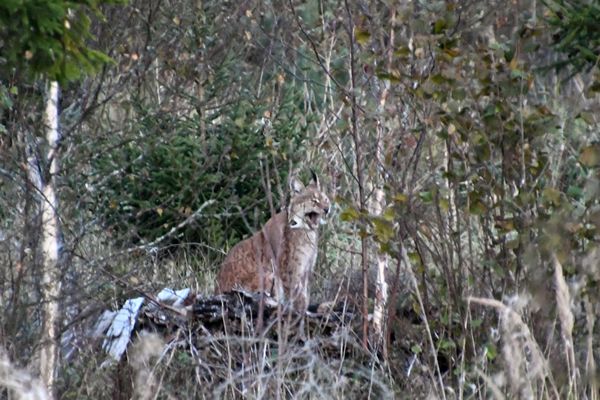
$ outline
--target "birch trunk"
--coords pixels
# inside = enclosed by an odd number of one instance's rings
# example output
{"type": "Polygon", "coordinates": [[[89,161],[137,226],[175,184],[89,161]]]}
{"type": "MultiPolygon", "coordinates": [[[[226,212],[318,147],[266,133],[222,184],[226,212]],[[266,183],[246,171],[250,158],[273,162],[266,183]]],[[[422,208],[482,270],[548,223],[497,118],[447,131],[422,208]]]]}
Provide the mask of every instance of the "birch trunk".
{"type": "Polygon", "coordinates": [[[29,151],[28,162],[29,179],[37,189],[40,199],[42,242],[43,269],[42,276],[43,328],[40,349],[40,376],[52,399],[55,394],[57,373],[59,365],[59,337],[60,303],[62,282],[61,275],[60,254],[62,247],[62,238],[57,211],[57,200],[55,190],[55,176],[58,171],[58,145],[60,137],[58,120],[59,114],[58,106],[59,92],[58,82],[53,81],[49,85],[44,116],[44,120],[48,147],[47,160],[49,167],[49,174],[47,174],[47,182],[44,181],[45,176],[42,172],[41,165],[36,155],[40,152],[29,151]]]}
{"type": "MultiPolygon", "coordinates": [[[[373,339],[374,349],[382,350],[384,358],[387,359],[387,345],[385,342],[385,324],[387,320],[388,286],[386,277],[388,266],[388,255],[384,252],[378,249],[374,249],[376,268],[376,275],[374,305],[373,316],[373,339]]],[[[383,189],[383,178],[375,174],[371,179],[370,186],[374,187],[372,196],[369,202],[369,211],[374,216],[382,216],[386,206],[385,193],[383,189]]],[[[383,127],[379,124],[377,128],[378,132],[377,137],[376,160],[379,165],[383,165],[384,156],[383,151],[383,127]]],[[[380,103],[382,111],[385,104],[385,99],[388,91],[384,88],[380,103]]]]}
{"type": "MultiPolygon", "coordinates": [[[[386,307],[388,300],[388,287],[386,278],[386,274],[388,266],[388,258],[387,254],[381,251],[376,251],[376,264],[377,270],[375,290],[375,297],[373,317],[373,327],[375,348],[382,349],[384,358],[387,358],[387,347],[385,341],[385,335],[386,307]]],[[[383,211],[385,203],[385,195],[384,191],[380,189],[376,189],[373,194],[373,200],[371,206],[372,215],[381,215],[383,211]]]]}
{"type": "MultiPolygon", "coordinates": [[[[375,299],[373,317],[373,325],[375,344],[375,348],[382,349],[384,358],[387,359],[387,343],[385,343],[385,323],[387,319],[386,312],[388,300],[388,287],[386,278],[388,266],[388,255],[381,251],[376,251],[376,264],[377,270],[375,290],[375,299]]],[[[384,178],[376,175],[372,178],[376,189],[373,192],[373,196],[370,209],[373,215],[381,215],[386,206],[385,201],[385,193],[383,189],[384,178]]],[[[378,135],[377,139],[376,160],[378,167],[384,164],[384,130],[382,121],[378,121],[377,128],[378,135]]],[[[382,88],[379,99],[379,104],[377,110],[378,116],[386,116],[386,103],[389,92],[390,85],[390,81],[381,81],[380,84],[382,88]]],[[[392,48],[390,47],[387,52],[387,68],[391,70],[392,60],[392,48]]],[[[395,9],[391,15],[391,26],[395,26],[396,14],[395,9]]],[[[394,29],[390,30],[390,43],[394,43],[394,29]]]]}

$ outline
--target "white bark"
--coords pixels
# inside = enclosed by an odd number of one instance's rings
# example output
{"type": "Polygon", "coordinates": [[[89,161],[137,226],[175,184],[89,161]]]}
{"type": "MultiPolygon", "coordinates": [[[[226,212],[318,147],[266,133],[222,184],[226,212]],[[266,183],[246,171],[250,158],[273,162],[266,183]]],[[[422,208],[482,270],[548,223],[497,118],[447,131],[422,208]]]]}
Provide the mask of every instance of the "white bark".
{"type": "MultiPolygon", "coordinates": [[[[382,349],[384,357],[387,359],[387,345],[385,342],[385,323],[387,319],[386,313],[388,298],[388,287],[386,278],[386,274],[388,267],[388,254],[377,250],[376,255],[376,261],[377,273],[375,291],[376,289],[373,317],[373,327],[376,343],[376,347],[382,349]]],[[[385,197],[385,193],[383,189],[384,176],[377,176],[372,180],[376,183],[376,188],[373,192],[373,196],[371,205],[371,211],[373,215],[382,215],[386,206],[385,197]]],[[[377,139],[376,158],[378,171],[384,163],[384,130],[382,125],[382,121],[378,121],[377,128],[377,139]]],[[[386,116],[386,103],[390,87],[390,81],[383,80],[379,83],[381,90],[377,112],[381,116],[386,116]]],[[[392,48],[388,49],[387,67],[391,69],[392,59],[392,48]]],[[[394,10],[391,16],[391,26],[395,26],[396,14],[394,10]]],[[[394,43],[394,29],[390,30],[390,43],[394,43]]]]}
{"type": "Polygon", "coordinates": [[[58,107],[59,87],[57,82],[50,82],[44,118],[48,148],[47,159],[49,166],[48,182],[44,182],[39,161],[34,155],[40,152],[30,152],[28,163],[30,180],[35,185],[40,195],[40,207],[42,218],[42,243],[43,265],[42,281],[43,327],[40,350],[40,375],[42,380],[51,396],[55,389],[56,380],[59,363],[59,336],[60,304],[62,281],[61,277],[60,254],[62,247],[62,239],[57,212],[57,200],[55,190],[55,175],[58,170],[58,162],[57,153],[60,136],[59,127],[59,112],[58,107]]]}
{"type": "MultiPolygon", "coordinates": [[[[386,277],[386,273],[388,266],[388,257],[386,253],[379,251],[376,254],[376,264],[377,270],[375,291],[375,299],[373,317],[373,327],[377,346],[383,345],[384,341],[386,314],[386,307],[388,300],[388,287],[386,277]]],[[[384,191],[380,189],[376,189],[373,194],[373,201],[371,205],[372,211],[374,215],[381,215],[385,204],[385,196],[384,191]]]]}

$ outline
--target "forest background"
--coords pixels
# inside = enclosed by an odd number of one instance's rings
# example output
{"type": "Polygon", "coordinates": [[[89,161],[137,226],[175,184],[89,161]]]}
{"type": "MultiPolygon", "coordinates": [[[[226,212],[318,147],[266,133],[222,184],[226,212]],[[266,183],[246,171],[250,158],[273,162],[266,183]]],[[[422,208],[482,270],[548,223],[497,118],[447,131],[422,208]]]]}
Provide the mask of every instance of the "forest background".
{"type": "Polygon", "coordinates": [[[134,394],[140,398],[285,397],[355,397],[512,398],[600,398],[598,359],[600,186],[599,102],[600,4],[596,1],[479,0],[465,1],[287,1],[133,0],[129,2],[8,0],[0,3],[0,307],[0,398],[16,398],[32,391],[57,398],[99,398],[134,394]],[[285,201],[288,175],[310,176],[311,167],[335,204],[321,236],[319,261],[310,283],[314,301],[344,297],[375,318],[342,340],[356,352],[346,359],[299,347],[287,355],[273,351],[264,365],[232,375],[232,365],[205,365],[202,354],[175,347],[129,360],[130,378],[125,389],[119,366],[99,367],[104,357],[96,345],[81,346],[71,359],[59,354],[61,335],[72,329],[86,331],[103,309],[118,309],[127,298],[169,287],[212,293],[217,269],[228,248],[257,230],[285,201]]]}

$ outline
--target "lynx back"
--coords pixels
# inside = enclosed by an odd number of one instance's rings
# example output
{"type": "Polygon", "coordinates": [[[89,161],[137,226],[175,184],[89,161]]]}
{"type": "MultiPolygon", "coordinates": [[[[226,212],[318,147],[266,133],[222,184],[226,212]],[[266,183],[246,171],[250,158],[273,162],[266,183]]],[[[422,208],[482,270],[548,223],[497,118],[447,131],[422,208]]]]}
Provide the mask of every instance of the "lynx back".
{"type": "Polygon", "coordinates": [[[281,302],[289,303],[297,310],[301,311],[307,309],[309,298],[309,277],[317,259],[318,237],[318,227],[330,210],[330,200],[321,190],[317,176],[313,173],[312,181],[307,187],[294,177],[290,181],[291,196],[288,208],[269,219],[263,228],[252,236],[234,246],[225,258],[217,277],[217,292],[224,292],[237,288],[241,288],[251,291],[263,291],[275,297],[281,302]]]}

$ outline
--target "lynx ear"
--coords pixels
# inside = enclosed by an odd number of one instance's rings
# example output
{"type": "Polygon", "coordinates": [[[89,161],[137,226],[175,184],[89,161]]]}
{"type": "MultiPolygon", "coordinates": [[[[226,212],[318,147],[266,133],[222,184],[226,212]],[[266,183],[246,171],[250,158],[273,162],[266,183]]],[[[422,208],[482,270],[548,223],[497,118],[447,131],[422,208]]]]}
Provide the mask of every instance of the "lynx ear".
{"type": "Polygon", "coordinates": [[[313,171],[315,170],[310,169],[312,180],[312,184],[313,182],[316,187],[316,188],[320,188],[320,183],[317,174],[313,171]]]}
{"type": "Polygon", "coordinates": [[[289,180],[290,189],[291,193],[298,193],[304,190],[305,188],[304,184],[295,177],[294,177],[289,180]]]}

